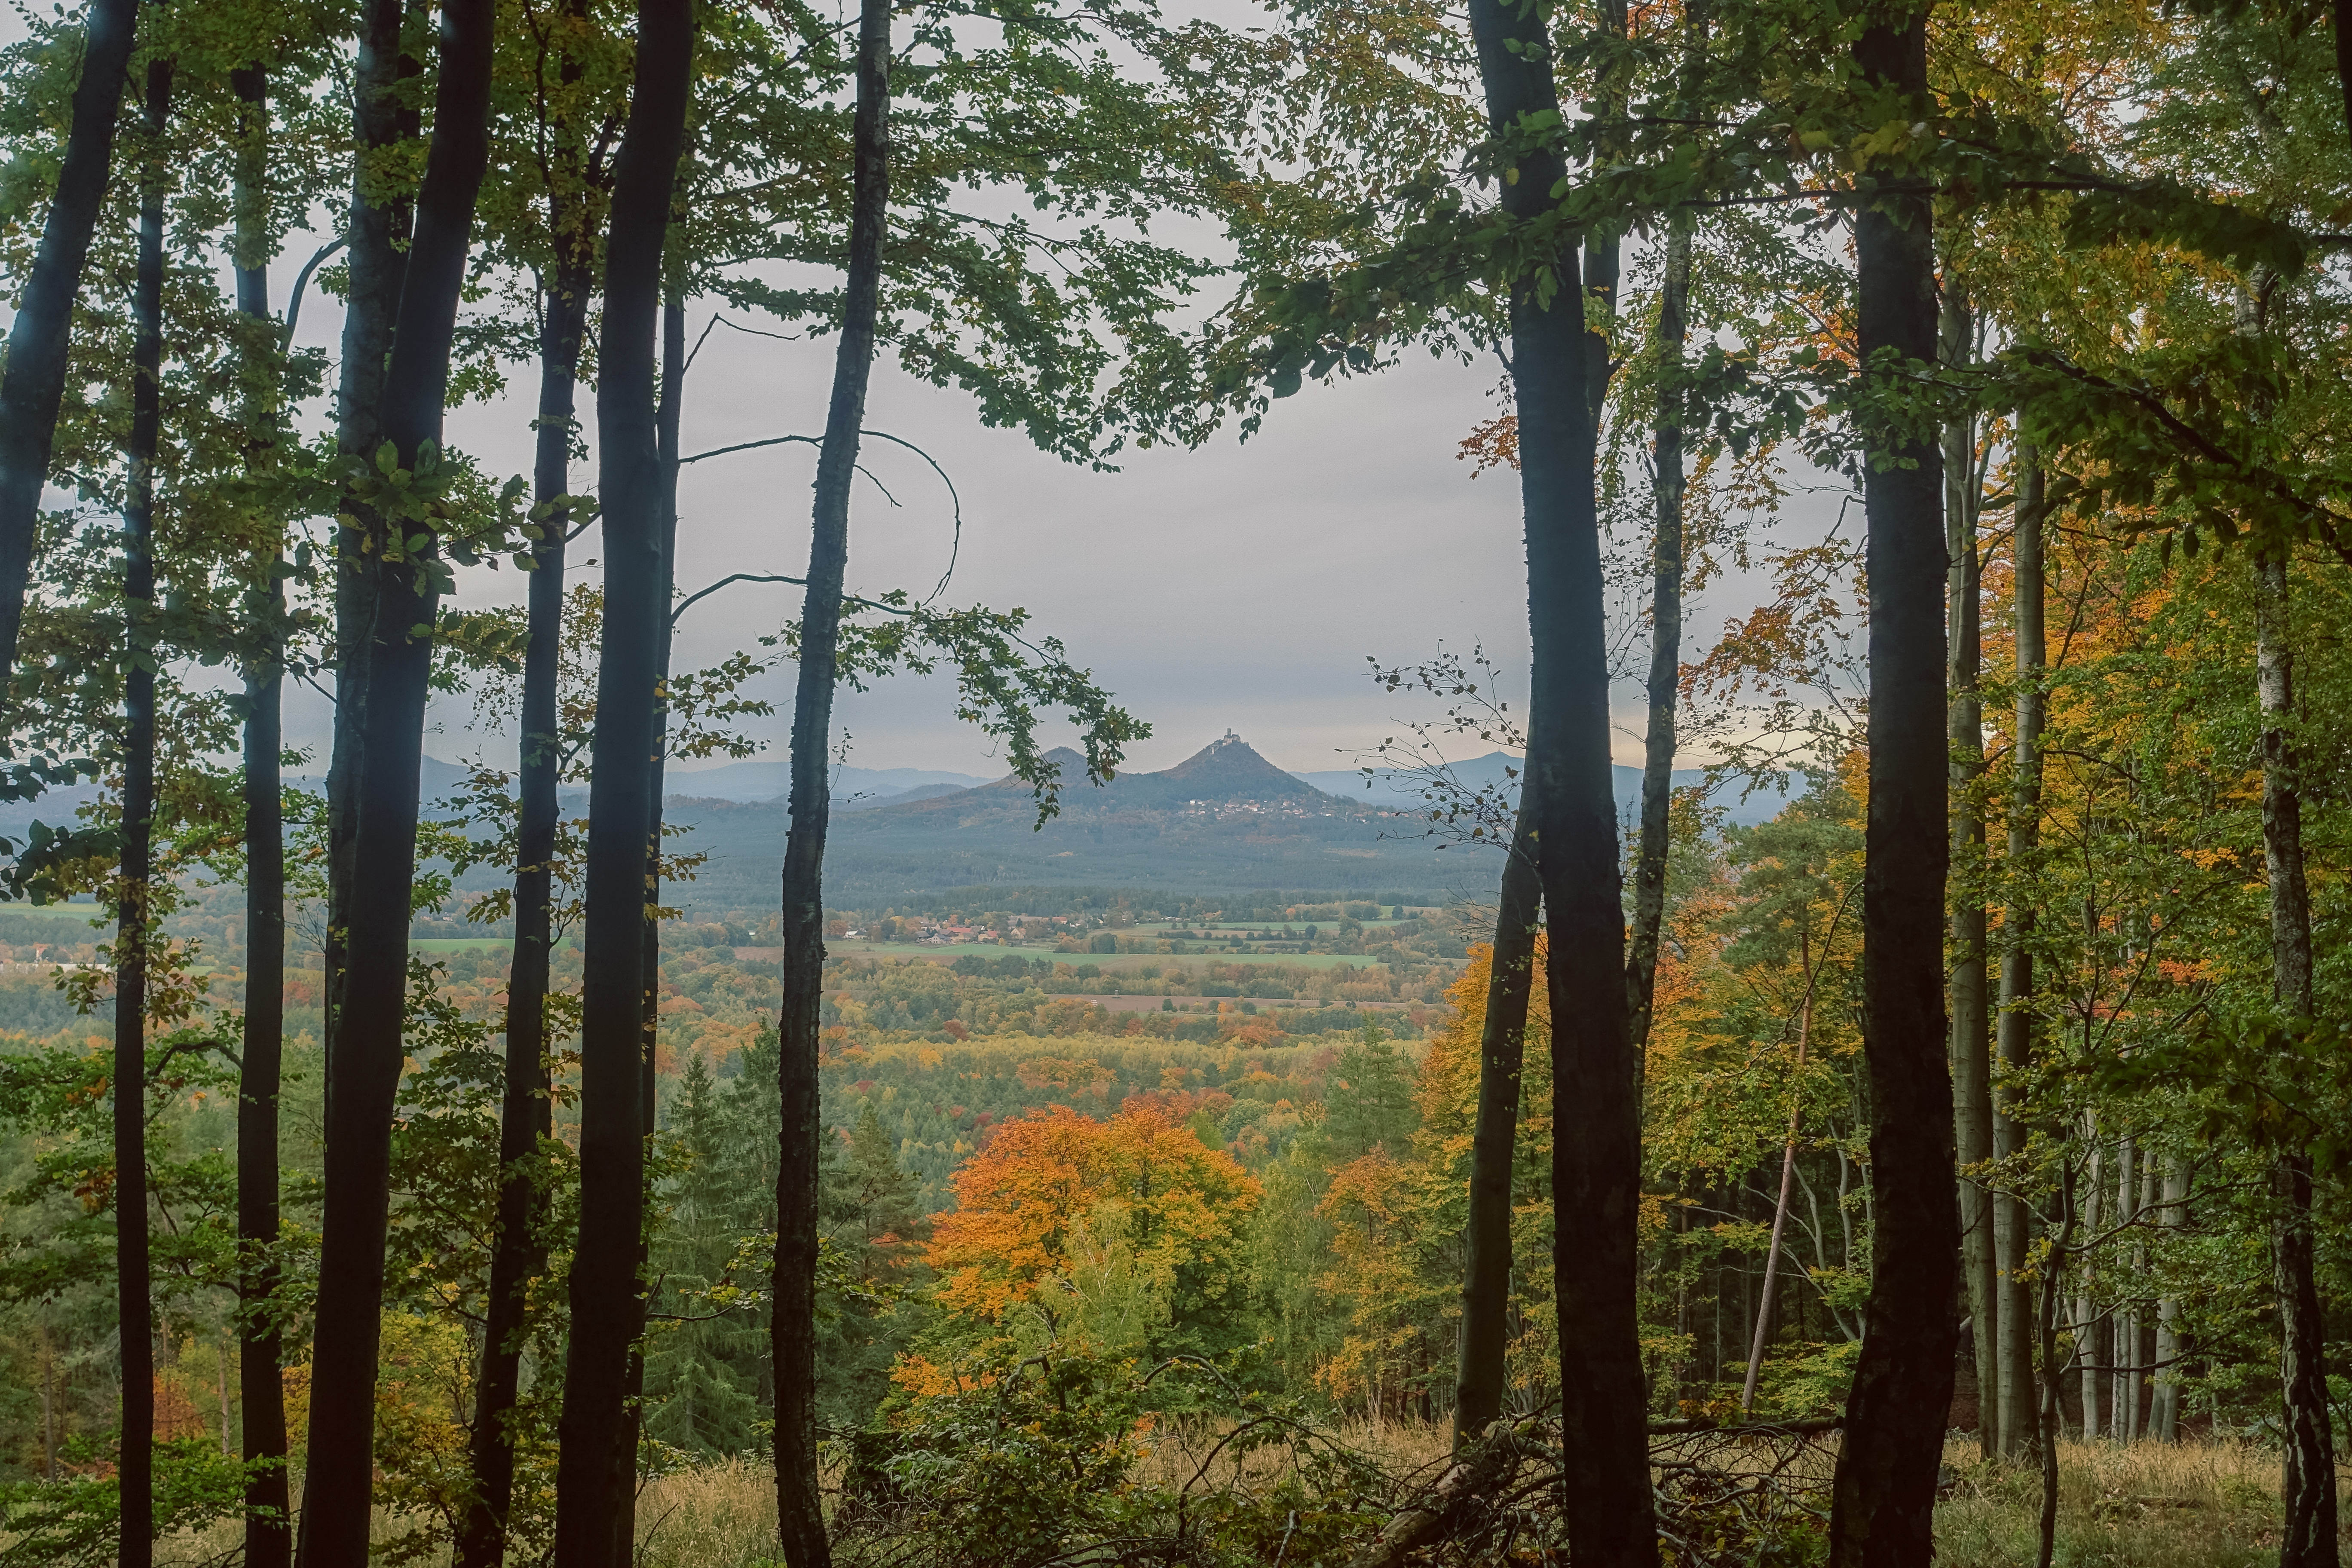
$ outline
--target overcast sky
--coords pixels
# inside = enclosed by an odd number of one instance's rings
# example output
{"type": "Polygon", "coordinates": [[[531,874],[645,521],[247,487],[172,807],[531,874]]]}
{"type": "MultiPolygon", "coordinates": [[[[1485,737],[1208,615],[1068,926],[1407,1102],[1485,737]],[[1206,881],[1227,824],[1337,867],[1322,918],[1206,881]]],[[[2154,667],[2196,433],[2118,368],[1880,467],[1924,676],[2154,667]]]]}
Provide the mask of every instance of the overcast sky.
{"type": "MultiPolygon", "coordinates": [[[[1155,731],[1130,758],[1141,769],[1171,766],[1232,727],[1278,764],[1297,771],[1347,766],[1411,720],[1437,718],[1441,705],[1381,692],[1369,678],[1368,657],[1391,665],[1483,643],[1524,693],[1526,606],[1517,477],[1500,469],[1478,478],[1454,454],[1465,432],[1496,411],[1496,366],[1415,357],[1384,375],[1307,389],[1275,406],[1259,436],[1244,444],[1227,434],[1200,450],[1127,452],[1118,473],[1094,473],[1041,454],[1016,432],[982,428],[968,398],[914,381],[887,357],[877,365],[866,423],[926,448],[951,476],[962,500],[963,541],[946,603],[1024,607],[1155,731]]],[[[682,477],[677,582],[687,593],[734,572],[801,574],[806,565],[814,453],[786,446],[691,465],[682,477]]],[[[831,342],[782,342],[720,327],[703,347],[685,394],[685,451],[821,428],[831,372],[831,342]]],[[[929,590],[948,564],[953,514],[942,483],[911,453],[869,441],[863,458],[898,504],[862,481],[852,504],[852,591],[929,590]]],[[[838,699],[834,736],[858,766],[1002,771],[990,738],[954,720],[949,681],[898,679],[838,699]]],[[[680,629],[678,668],[712,663],[798,613],[797,588],[737,584],[696,605],[680,629]]],[[[523,365],[502,400],[453,413],[447,437],[495,475],[529,472],[533,372],[523,365]]],[[[451,760],[505,754],[511,743],[478,731],[468,701],[436,702],[427,751],[451,760]]],[[[1753,599],[1753,584],[1730,581],[1691,608],[1688,652],[1753,599]]],[[[323,756],[330,716],[322,698],[289,700],[289,741],[323,756]]],[[[459,602],[469,608],[520,597],[522,580],[510,570],[463,573],[459,602]]],[[[754,731],[780,749],[789,726],[793,670],[786,665],[761,683],[780,711],[754,731]]],[[[321,296],[303,308],[300,338],[332,350],[341,328],[337,301],[321,296]]],[[[1638,762],[1641,693],[1630,684],[1619,692],[1619,760],[1638,762]]],[[[599,554],[593,528],[572,550],[577,578],[599,554]]],[[[573,484],[593,487],[593,458],[573,484]]]]}

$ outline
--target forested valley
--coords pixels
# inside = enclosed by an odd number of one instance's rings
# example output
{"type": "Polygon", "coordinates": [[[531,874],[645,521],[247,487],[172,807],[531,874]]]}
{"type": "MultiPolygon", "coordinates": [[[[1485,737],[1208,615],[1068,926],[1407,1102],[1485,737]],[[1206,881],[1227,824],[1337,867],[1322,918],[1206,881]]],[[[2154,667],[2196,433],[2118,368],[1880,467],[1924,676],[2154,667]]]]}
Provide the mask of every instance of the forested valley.
{"type": "Polygon", "coordinates": [[[2352,9],[2307,1],[1301,0],[1261,9],[1034,0],[89,0],[14,13],[0,47],[0,1565],[840,1565],[2139,1564],[2334,1568],[2352,1356],[2352,9]],[[1337,803],[1229,733],[1176,768],[1139,771],[1154,718],[1045,616],[967,594],[953,562],[993,508],[881,413],[902,384],[1076,469],[1285,438],[1291,412],[1436,360],[1493,379],[1444,420],[1454,479],[1512,489],[1526,572],[1482,586],[1491,637],[1468,653],[1329,610],[1397,723],[1361,760],[1390,795],[1337,803]],[[872,805],[841,794],[853,696],[920,681],[1005,776],[872,805]],[[761,521],[806,562],[692,581],[681,477],[758,450],[812,479],[761,521]],[[711,877],[693,767],[752,755],[774,719],[790,784],[763,867],[711,877]],[[715,333],[825,367],[754,441],[697,439],[742,387],[696,365],[715,333]],[[935,483],[944,576],[872,539],[882,453],[935,483]],[[792,606],[702,668],[681,628],[754,589],[792,606]],[[425,738],[456,713],[475,744],[451,781],[425,738]],[[1114,839],[1109,888],[1055,865],[1114,839]],[[1442,846],[1451,881],[1395,879],[1442,846]]]}

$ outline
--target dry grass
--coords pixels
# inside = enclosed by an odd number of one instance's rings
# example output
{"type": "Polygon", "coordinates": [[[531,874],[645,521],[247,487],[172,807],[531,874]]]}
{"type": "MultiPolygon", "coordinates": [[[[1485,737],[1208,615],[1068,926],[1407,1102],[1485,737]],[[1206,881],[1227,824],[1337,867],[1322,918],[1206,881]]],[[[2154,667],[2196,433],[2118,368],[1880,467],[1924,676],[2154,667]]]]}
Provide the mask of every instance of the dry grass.
{"type": "MultiPolygon", "coordinates": [[[[2230,1440],[2196,1440],[2171,1446],[2067,1442],[2060,1449],[2060,1490],[2055,1559],[2062,1568],[2259,1568],[2276,1560],[2280,1512],[2280,1458],[2276,1450],[2230,1440]]],[[[1938,1561],[1949,1568],[2012,1568],[2035,1562],[2042,1482],[2038,1470],[1983,1463],[1974,1444],[1955,1443],[1946,1458],[1957,1479],[1937,1513],[1938,1561]]]]}
{"type": "MultiPolygon", "coordinates": [[[[2276,1560],[2281,1470],[2276,1450],[2223,1439],[2160,1447],[2067,1442],[2061,1449],[2057,1562],[2061,1568],[2265,1568],[2276,1560]]],[[[751,1568],[774,1560],[775,1501],[772,1469],[758,1463],[732,1460],[649,1479],[638,1499],[638,1561],[643,1568],[751,1568]]],[[[2035,1561],[2041,1483],[2038,1470],[1982,1462],[1973,1443],[1954,1442],[1945,1457],[1954,1478],[1937,1515],[1940,1568],[2020,1568],[2035,1561]]],[[[1434,1465],[1446,1453],[1450,1433],[1444,1424],[1355,1422],[1328,1434],[1401,1477],[1434,1465]]],[[[1150,1484],[1181,1487],[1209,1455],[1221,1433],[1205,1426],[1167,1433],[1138,1478],[1150,1484]]],[[[159,1563],[182,1568],[217,1563],[235,1544],[234,1526],[160,1542],[159,1563]]],[[[1214,1460],[1208,1479],[1213,1485],[1271,1479],[1284,1462],[1279,1453],[1263,1452],[1249,1461],[1214,1460]]]]}
{"type": "Polygon", "coordinates": [[[647,1568],[736,1568],[775,1557],[777,1506],[773,1468],[739,1458],[653,1479],[645,1484],[636,1504],[638,1562],[647,1568]]]}

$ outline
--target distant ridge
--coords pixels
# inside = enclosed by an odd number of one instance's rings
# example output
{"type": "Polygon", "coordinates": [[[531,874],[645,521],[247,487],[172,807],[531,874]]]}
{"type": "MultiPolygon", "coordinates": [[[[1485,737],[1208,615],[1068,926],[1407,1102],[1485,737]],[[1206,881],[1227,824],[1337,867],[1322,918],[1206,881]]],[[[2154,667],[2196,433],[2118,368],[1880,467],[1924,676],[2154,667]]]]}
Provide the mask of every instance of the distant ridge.
{"type": "MultiPolygon", "coordinates": [[[[1411,892],[1410,901],[1440,902],[1460,894],[1485,896],[1499,863],[1477,852],[1441,854],[1402,802],[1371,804],[1336,797],[1294,778],[1230,731],[1170,769],[1119,774],[1105,785],[1089,782],[1080,752],[1059,747],[1046,754],[1061,770],[1058,813],[1041,826],[1032,785],[1010,774],[975,787],[835,813],[824,870],[828,902],[879,908],[898,898],[962,886],[1125,887],[1202,893],[1275,887],[1327,889],[1336,895],[1411,892]]],[[[712,908],[759,907],[772,900],[789,815],[781,804],[738,805],[672,798],[668,820],[697,829],[688,844],[709,856],[680,899],[712,908]]]]}
{"type": "MultiPolygon", "coordinates": [[[[1191,805],[1339,804],[1334,797],[1274,765],[1234,732],[1231,731],[1171,769],[1151,773],[1119,773],[1108,785],[1095,785],[1087,776],[1085,756],[1070,747],[1052,748],[1045,756],[1059,767],[1060,809],[1066,815],[1144,810],[1180,810],[1191,805]]],[[[1010,773],[976,789],[940,793],[929,798],[886,801],[872,808],[876,818],[1010,810],[1034,815],[1034,789],[1028,782],[1010,773]]]]}
{"type": "MultiPolygon", "coordinates": [[[[1340,797],[1389,809],[1423,809],[1428,783],[1418,773],[1377,767],[1300,772],[1290,776],[1340,797]]],[[[1521,757],[1498,750],[1485,755],[1449,763],[1451,776],[1470,789],[1498,786],[1508,799],[1516,795],[1517,771],[1525,764],[1521,757]]],[[[1769,820],[1786,805],[1791,795],[1764,787],[1743,797],[1738,784],[1726,784],[1710,797],[1710,804],[1726,808],[1727,822],[1745,826],[1769,820]]],[[[1639,814],[1643,770],[1620,763],[1613,767],[1613,791],[1621,820],[1630,822],[1639,814]]],[[[1706,782],[1703,770],[1677,769],[1669,775],[1673,787],[1683,790],[1706,782]]]]}

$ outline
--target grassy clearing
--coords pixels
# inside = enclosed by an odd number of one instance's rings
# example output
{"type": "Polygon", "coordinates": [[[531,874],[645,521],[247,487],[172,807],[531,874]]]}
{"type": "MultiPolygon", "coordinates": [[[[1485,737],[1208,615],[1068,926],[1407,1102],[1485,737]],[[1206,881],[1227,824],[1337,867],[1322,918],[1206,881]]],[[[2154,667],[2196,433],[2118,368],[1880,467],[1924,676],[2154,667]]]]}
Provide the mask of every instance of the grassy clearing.
{"type": "MultiPolygon", "coordinates": [[[[2063,1568],[2266,1568],[2276,1562],[2280,1460],[2274,1449],[2227,1440],[2191,1442],[2170,1447],[2068,1442],[2060,1452],[2061,1497],[2056,1561],[2063,1568]]],[[[648,1481],[639,1502],[639,1562],[647,1568],[748,1568],[768,1551],[774,1515],[772,1471],[756,1464],[732,1461],[648,1481]]],[[[2040,1493],[2039,1471],[1982,1463],[1973,1443],[1955,1442],[1946,1455],[1953,1479],[1937,1513],[1939,1568],[2017,1568],[2035,1561],[2040,1493]]],[[[1376,1428],[1357,1420],[1333,1435],[1398,1474],[1423,1470],[1446,1451],[1449,1432],[1443,1425],[1386,1423],[1376,1428]]],[[[1201,1443],[1177,1439],[1160,1445],[1138,1473],[1139,1481],[1179,1483],[1195,1471],[1201,1443]]]]}
{"type": "MultiPolygon", "coordinates": [[[[2276,1561],[2279,1532],[2281,1468],[2277,1450],[2227,1439],[2165,1446],[2068,1442],[2060,1449],[2060,1492],[2055,1561],[2065,1568],[2261,1568],[2276,1561]]],[[[1948,1568],[2006,1568],[2036,1561],[2041,1479],[2038,1471],[1982,1462],[1973,1443],[1952,1445],[1946,1461],[1956,1478],[1937,1512],[1938,1562],[1948,1568]]]]}
{"type": "MultiPolygon", "coordinates": [[[[2068,1442],[2060,1453],[2060,1512],[2055,1560],[2062,1568],[2268,1568],[2276,1562],[2280,1479],[2276,1450],[2224,1439],[2166,1447],[2068,1442]]],[[[636,1563],[643,1568],[749,1568],[773,1561],[775,1500],[772,1468],[753,1460],[730,1459],[646,1479],[638,1498],[636,1563]]],[[[2036,1470],[1982,1462],[1972,1442],[1954,1442],[1945,1455],[1950,1480],[1937,1511],[1938,1568],[2019,1568],[2035,1562],[2040,1479],[2036,1470]]],[[[1375,1458],[1393,1475],[1426,1473],[1446,1452],[1449,1433],[1444,1424],[1385,1423],[1376,1428],[1358,1419],[1332,1432],[1339,1442],[1375,1458]]],[[[1171,1433],[1139,1467],[1137,1481],[1175,1486],[1194,1474],[1215,1434],[1205,1431],[1171,1433]]],[[[159,1542],[158,1563],[184,1568],[215,1563],[236,1540],[233,1525],[159,1542]]],[[[1279,1468],[1264,1461],[1225,1467],[1211,1480],[1248,1485],[1279,1468]]],[[[1725,1566],[1747,1562],[1735,1543],[1726,1543],[1725,1566]]],[[[402,1531],[389,1518],[379,1524],[379,1542],[402,1531]]],[[[446,1553],[432,1553],[424,1561],[438,1565],[446,1553]]]]}

